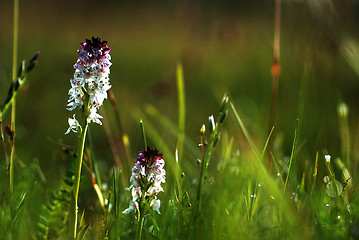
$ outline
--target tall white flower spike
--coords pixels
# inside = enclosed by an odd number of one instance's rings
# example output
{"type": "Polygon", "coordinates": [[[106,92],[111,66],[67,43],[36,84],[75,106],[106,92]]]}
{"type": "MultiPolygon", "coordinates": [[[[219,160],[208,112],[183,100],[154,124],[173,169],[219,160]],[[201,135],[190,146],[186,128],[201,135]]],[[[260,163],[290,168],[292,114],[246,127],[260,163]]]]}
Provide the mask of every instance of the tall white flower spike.
{"type": "MultiPolygon", "coordinates": [[[[79,56],[78,60],[74,66],[75,70],[74,77],[70,80],[71,88],[68,93],[69,97],[68,101],[67,110],[72,111],[78,107],[81,108],[85,104],[89,104],[86,106],[88,109],[88,114],[87,119],[88,123],[93,122],[101,125],[103,123],[99,120],[103,117],[97,113],[97,111],[104,101],[108,97],[107,92],[111,87],[109,78],[111,62],[110,63],[111,57],[109,53],[111,49],[107,45],[107,41],[103,41],[99,38],[92,37],[92,40],[87,39],[81,45],[81,49],[77,51],[79,56]]],[[[69,133],[72,129],[75,133],[76,128],[72,128],[65,133],[69,133]]],[[[69,118],[69,124],[71,125],[69,118]]]]}

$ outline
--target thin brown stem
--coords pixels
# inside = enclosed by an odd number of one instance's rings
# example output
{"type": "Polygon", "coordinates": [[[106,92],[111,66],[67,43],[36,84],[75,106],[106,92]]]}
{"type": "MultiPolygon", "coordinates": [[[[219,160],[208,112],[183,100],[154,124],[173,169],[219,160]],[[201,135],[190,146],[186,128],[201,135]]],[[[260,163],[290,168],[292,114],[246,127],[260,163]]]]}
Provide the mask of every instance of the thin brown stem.
{"type": "Polygon", "coordinates": [[[103,121],[103,125],[107,136],[114,160],[117,167],[121,167],[121,163],[120,152],[118,148],[118,146],[112,132],[111,127],[108,120],[107,115],[105,110],[103,110],[102,113],[103,117],[104,115],[103,121]]]}
{"type": "MultiPolygon", "coordinates": [[[[120,155],[122,152],[123,154],[123,156],[129,156],[123,140],[124,134],[123,126],[122,126],[120,114],[116,101],[115,97],[111,89],[108,91],[108,95],[113,109],[115,113],[116,121],[119,130],[118,134],[118,138],[116,142],[118,142],[118,147],[120,155]]],[[[128,158],[127,161],[129,160],[128,158]]]]}
{"type": "MultiPolygon", "coordinates": [[[[276,0],[275,5],[275,10],[274,29],[273,52],[272,75],[273,82],[272,89],[271,109],[270,113],[269,126],[269,131],[271,130],[273,126],[275,126],[277,108],[278,96],[278,90],[280,70],[280,33],[281,11],[281,0],[276,0]]],[[[268,164],[270,169],[272,164],[271,162],[271,158],[269,157],[268,157],[268,164]]],[[[271,151],[272,146],[271,147],[271,142],[268,147],[269,147],[269,151],[271,151]]]]}

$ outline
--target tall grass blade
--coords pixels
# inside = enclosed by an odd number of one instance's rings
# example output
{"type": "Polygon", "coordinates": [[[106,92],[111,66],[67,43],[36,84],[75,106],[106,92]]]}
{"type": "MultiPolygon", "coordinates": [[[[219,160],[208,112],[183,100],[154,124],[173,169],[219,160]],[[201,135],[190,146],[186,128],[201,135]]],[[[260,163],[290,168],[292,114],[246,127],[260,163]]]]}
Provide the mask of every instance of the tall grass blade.
{"type": "Polygon", "coordinates": [[[240,126],[241,130],[242,130],[245,137],[252,151],[255,156],[256,159],[260,159],[261,158],[259,153],[256,147],[253,142],[253,141],[248,132],[244,124],[238,114],[232,102],[230,102],[230,105],[237,121],[240,126]]]}
{"type": "Polygon", "coordinates": [[[183,72],[183,67],[181,63],[177,63],[177,83],[178,105],[178,133],[177,142],[176,155],[175,153],[176,159],[176,170],[175,177],[177,182],[177,186],[180,202],[182,199],[182,194],[181,181],[180,177],[181,171],[180,163],[182,159],[184,149],[185,127],[185,112],[186,114],[185,97],[184,81],[183,72]]]}
{"type": "Polygon", "coordinates": [[[143,139],[144,147],[145,145],[144,149],[146,149],[148,145],[147,144],[146,135],[144,126],[143,119],[141,119],[140,122],[140,126],[143,139]]]}
{"type": "MultiPolygon", "coordinates": [[[[14,17],[13,22],[14,20],[13,33],[13,52],[12,75],[13,83],[14,87],[17,82],[16,73],[17,65],[16,67],[17,62],[18,42],[19,9],[19,0],[14,0],[14,17]]],[[[13,138],[10,150],[10,164],[9,162],[10,167],[9,174],[10,174],[9,178],[11,179],[9,181],[10,185],[10,196],[12,195],[14,186],[14,159],[15,149],[14,140],[13,138]]],[[[11,121],[11,130],[14,134],[14,138],[15,136],[15,127],[16,107],[16,103],[15,98],[12,102],[11,121]]]]}
{"type": "Polygon", "coordinates": [[[263,158],[268,146],[272,135],[275,127],[273,126],[271,129],[267,138],[261,154],[261,158],[263,158]]]}
{"type": "Polygon", "coordinates": [[[341,140],[342,156],[348,168],[351,168],[351,140],[349,124],[348,117],[348,111],[349,113],[348,106],[343,102],[337,106],[337,112],[339,120],[339,127],[341,140]]]}
{"type": "Polygon", "coordinates": [[[319,155],[318,151],[316,152],[315,163],[313,173],[313,181],[311,189],[310,195],[311,197],[316,184],[316,180],[318,173],[318,161],[319,155]]]}

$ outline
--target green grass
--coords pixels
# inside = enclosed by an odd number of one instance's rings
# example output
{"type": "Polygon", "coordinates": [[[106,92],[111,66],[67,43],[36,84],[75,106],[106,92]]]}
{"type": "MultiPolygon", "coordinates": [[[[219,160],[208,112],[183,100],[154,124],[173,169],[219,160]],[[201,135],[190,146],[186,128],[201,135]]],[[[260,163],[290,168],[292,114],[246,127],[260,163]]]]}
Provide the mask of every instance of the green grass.
{"type": "MultiPolygon", "coordinates": [[[[283,1],[281,31],[281,68],[275,126],[268,130],[268,122],[271,110],[271,74],[274,3],[268,8],[242,3],[191,7],[174,0],[174,5],[135,6],[111,2],[107,11],[83,26],[79,20],[86,18],[68,3],[53,5],[68,12],[67,19],[56,15],[49,4],[38,5],[20,2],[18,66],[22,58],[26,59],[25,70],[33,53],[40,49],[39,65],[30,72],[24,70],[22,78],[27,80],[11,95],[16,101],[16,132],[14,162],[13,195],[11,191],[8,164],[10,158],[11,142],[6,126],[11,124],[10,101],[6,104],[1,124],[4,140],[0,150],[0,239],[67,239],[68,225],[76,158],[76,134],[65,135],[69,113],[66,109],[68,88],[77,56],[75,51],[83,39],[98,35],[108,41],[111,48],[112,64],[110,78],[117,108],[107,100],[100,113],[105,116],[104,126],[90,125],[86,142],[79,194],[79,218],[80,234],[85,239],[133,239],[136,235],[137,222],[133,214],[125,215],[121,212],[127,208],[132,194],[126,190],[138,152],[148,145],[164,153],[166,176],[163,193],[157,195],[161,202],[161,214],[153,213],[143,221],[142,239],[358,239],[359,221],[357,189],[358,183],[358,99],[356,90],[358,85],[356,31],[354,3],[347,3],[336,10],[343,20],[343,27],[336,27],[336,15],[328,15],[328,23],[314,7],[298,1],[283,1]],[[229,98],[228,113],[224,122],[211,134],[207,118],[212,114],[217,123],[225,111],[220,112],[222,96],[226,92],[229,98]],[[332,155],[330,165],[326,164],[324,154],[332,155]],[[142,118],[146,137],[143,136],[139,122],[142,118]],[[200,130],[203,123],[207,128],[202,138],[200,130]],[[101,195],[109,204],[103,205],[100,200],[101,195]],[[39,12],[51,14],[43,17],[39,12]],[[330,181],[322,181],[327,175],[330,181]],[[220,140],[215,140],[220,131],[220,140]]],[[[1,47],[4,56],[0,61],[0,103],[6,101],[11,79],[11,50],[13,26],[5,24],[1,47]]],[[[12,17],[4,11],[13,7],[6,4],[0,14],[6,21],[13,22],[12,17]]]]}

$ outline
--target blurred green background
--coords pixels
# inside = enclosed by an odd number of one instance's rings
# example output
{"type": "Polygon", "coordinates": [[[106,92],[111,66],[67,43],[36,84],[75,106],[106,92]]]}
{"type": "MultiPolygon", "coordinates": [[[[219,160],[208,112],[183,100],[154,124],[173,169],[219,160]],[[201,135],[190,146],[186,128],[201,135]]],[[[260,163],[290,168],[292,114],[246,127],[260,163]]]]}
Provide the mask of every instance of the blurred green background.
{"type": "MultiPolygon", "coordinates": [[[[110,79],[120,112],[124,132],[128,134],[133,156],[143,147],[138,120],[146,115],[146,110],[149,104],[176,124],[177,120],[176,64],[182,61],[184,68],[187,110],[186,133],[195,143],[199,142],[199,129],[207,120],[208,115],[217,113],[219,102],[225,91],[241,114],[252,135],[261,147],[268,132],[268,124],[271,102],[272,79],[271,70],[273,46],[274,1],[141,1],[20,1],[19,38],[19,60],[30,58],[37,50],[41,51],[38,67],[31,73],[17,101],[17,134],[16,151],[19,158],[29,162],[38,159],[46,176],[57,176],[61,174],[59,167],[63,165],[60,150],[50,139],[75,146],[77,141],[75,134],[63,135],[68,127],[67,118],[74,114],[66,110],[70,80],[74,72],[73,65],[78,57],[76,51],[84,39],[98,36],[107,41],[111,49],[112,63],[110,79]]],[[[359,2],[354,0],[330,1],[317,1],[283,0],[282,4],[279,95],[275,136],[283,136],[283,151],[289,156],[297,117],[300,125],[300,137],[307,154],[313,159],[316,151],[326,149],[335,156],[340,155],[340,140],[336,106],[343,100],[348,106],[353,145],[359,144],[355,140],[358,135],[359,49],[358,38],[359,2]]],[[[0,66],[0,98],[5,99],[11,76],[13,1],[2,1],[0,12],[0,47],[1,51],[0,66]]],[[[102,128],[93,124],[92,129],[96,154],[101,161],[105,172],[114,164],[106,136],[102,128]]],[[[174,150],[176,138],[170,136],[170,130],[158,125],[157,129],[174,150]]],[[[225,125],[239,141],[241,132],[234,122],[225,125]]],[[[111,115],[110,103],[105,101],[105,107],[111,115]]],[[[235,144],[239,149],[238,140],[235,144]]]]}

